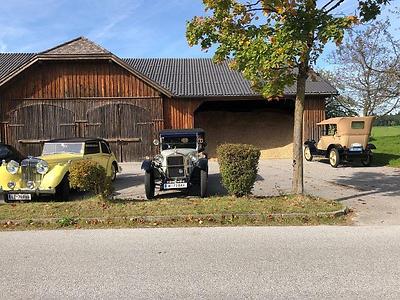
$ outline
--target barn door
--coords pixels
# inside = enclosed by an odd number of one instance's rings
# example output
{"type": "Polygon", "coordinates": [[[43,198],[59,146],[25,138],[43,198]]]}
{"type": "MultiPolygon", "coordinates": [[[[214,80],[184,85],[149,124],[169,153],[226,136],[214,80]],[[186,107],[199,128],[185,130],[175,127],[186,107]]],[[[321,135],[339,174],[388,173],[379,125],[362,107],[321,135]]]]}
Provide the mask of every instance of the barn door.
{"type": "Polygon", "coordinates": [[[75,137],[75,132],[74,113],[67,109],[53,105],[43,104],[35,104],[22,107],[9,112],[8,117],[9,122],[6,126],[7,135],[8,139],[7,142],[14,146],[26,155],[31,155],[35,156],[40,155],[42,148],[42,143],[48,139],[75,137]]]}
{"type": "Polygon", "coordinates": [[[146,155],[150,155],[152,150],[151,145],[152,138],[154,131],[154,124],[151,120],[150,113],[145,109],[131,104],[123,103],[112,103],[88,111],[87,116],[87,121],[85,135],[87,136],[104,138],[109,141],[112,149],[120,161],[133,161],[143,159],[146,155]]]}

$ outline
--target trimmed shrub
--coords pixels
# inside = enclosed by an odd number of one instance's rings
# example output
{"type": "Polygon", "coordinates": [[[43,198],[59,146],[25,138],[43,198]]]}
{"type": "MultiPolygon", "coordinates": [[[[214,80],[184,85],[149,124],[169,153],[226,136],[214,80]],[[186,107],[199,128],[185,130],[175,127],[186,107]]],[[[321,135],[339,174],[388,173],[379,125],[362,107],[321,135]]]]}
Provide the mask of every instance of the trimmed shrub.
{"type": "Polygon", "coordinates": [[[72,187],[81,191],[91,192],[97,195],[104,197],[108,197],[113,191],[111,180],[106,174],[106,170],[101,166],[94,162],[89,160],[79,161],[73,164],[70,169],[69,179],[72,187]]]}
{"type": "Polygon", "coordinates": [[[230,194],[240,197],[250,194],[255,182],[257,176],[259,159],[261,154],[259,149],[253,145],[241,144],[223,144],[217,147],[218,162],[219,161],[222,183],[229,193],[230,194]]]}

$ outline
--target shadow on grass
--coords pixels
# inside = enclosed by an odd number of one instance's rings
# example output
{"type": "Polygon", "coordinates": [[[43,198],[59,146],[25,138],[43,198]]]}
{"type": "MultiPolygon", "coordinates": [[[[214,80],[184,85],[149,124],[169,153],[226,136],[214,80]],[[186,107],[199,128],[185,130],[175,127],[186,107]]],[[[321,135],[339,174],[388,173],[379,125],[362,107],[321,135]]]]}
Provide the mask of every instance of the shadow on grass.
{"type": "Polygon", "coordinates": [[[395,154],[381,153],[374,153],[373,155],[372,166],[386,166],[390,165],[390,162],[393,161],[398,160],[400,159],[400,155],[395,154]]]}

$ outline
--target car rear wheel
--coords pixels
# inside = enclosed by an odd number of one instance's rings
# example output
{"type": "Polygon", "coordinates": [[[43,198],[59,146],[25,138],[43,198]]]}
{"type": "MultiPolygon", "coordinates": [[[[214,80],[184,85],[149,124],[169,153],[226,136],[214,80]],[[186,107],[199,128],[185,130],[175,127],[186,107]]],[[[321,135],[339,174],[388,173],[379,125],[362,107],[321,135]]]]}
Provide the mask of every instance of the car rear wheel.
{"type": "Polygon", "coordinates": [[[307,161],[312,161],[313,157],[313,155],[312,155],[310,147],[307,144],[304,149],[304,157],[306,160],[307,161]]]}
{"type": "Polygon", "coordinates": [[[207,191],[208,179],[208,175],[207,171],[203,170],[200,170],[200,197],[203,198],[207,196],[207,191]]]}
{"type": "Polygon", "coordinates": [[[115,162],[113,162],[111,168],[111,181],[115,182],[114,181],[116,180],[117,174],[117,170],[118,170],[117,166],[115,162]]]}
{"type": "Polygon", "coordinates": [[[372,156],[373,155],[369,154],[367,156],[361,159],[361,161],[362,165],[366,167],[369,166],[370,166],[372,160],[372,156]]]}
{"type": "Polygon", "coordinates": [[[339,165],[340,161],[340,157],[339,152],[336,148],[332,148],[329,153],[329,161],[331,166],[335,168],[339,165]]]}
{"type": "Polygon", "coordinates": [[[155,192],[155,185],[154,172],[152,171],[147,172],[146,170],[145,175],[145,190],[146,198],[149,200],[154,198],[155,192]]]}

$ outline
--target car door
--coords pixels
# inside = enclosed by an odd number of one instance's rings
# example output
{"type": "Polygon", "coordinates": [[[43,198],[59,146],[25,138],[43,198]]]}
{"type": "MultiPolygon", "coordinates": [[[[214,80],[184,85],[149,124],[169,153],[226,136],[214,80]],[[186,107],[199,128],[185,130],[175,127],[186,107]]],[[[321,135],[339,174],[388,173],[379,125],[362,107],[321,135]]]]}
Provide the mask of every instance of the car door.
{"type": "Polygon", "coordinates": [[[85,159],[93,161],[102,166],[107,170],[109,157],[109,154],[101,152],[101,148],[100,143],[99,141],[89,141],[85,143],[85,159]]]}

